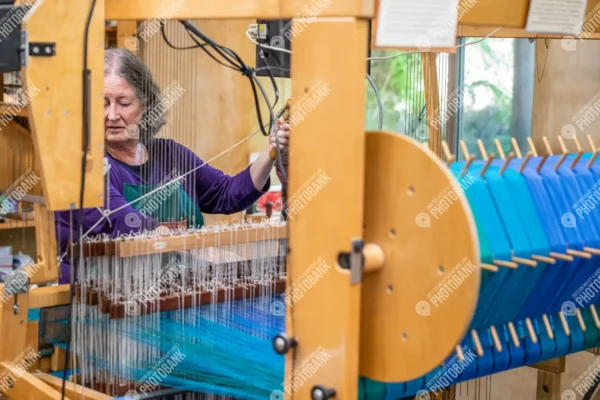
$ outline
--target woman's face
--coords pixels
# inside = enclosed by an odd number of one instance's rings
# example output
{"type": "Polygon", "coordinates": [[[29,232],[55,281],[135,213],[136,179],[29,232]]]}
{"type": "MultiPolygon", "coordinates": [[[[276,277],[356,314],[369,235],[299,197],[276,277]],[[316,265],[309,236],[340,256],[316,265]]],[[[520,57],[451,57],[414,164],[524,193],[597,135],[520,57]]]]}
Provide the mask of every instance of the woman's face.
{"type": "Polygon", "coordinates": [[[139,132],[138,125],[140,121],[143,109],[141,102],[137,97],[134,90],[125,79],[115,74],[111,73],[105,76],[104,87],[105,133],[105,141],[110,142],[124,142],[139,139],[139,132]]]}

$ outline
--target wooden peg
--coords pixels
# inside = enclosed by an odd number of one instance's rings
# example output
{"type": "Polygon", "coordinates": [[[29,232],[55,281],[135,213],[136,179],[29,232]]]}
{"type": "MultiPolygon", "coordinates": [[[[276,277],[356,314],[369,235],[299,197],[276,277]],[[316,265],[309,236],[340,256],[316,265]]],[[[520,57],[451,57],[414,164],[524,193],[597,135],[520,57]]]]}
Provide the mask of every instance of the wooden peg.
{"type": "Polygon", "coordinates": [[[537,336],[532,323],[530,319],[526,317],[525,321],[529,335],[533,343],[536,344],[537,342],[537,336]]]}
{"type": "Polygon", "coordinates": [[[550,155],[544,155],[541,161],[536,170],[538,174],[539,174],[543,166],[547,160],[549,156],[550,155]]]}
{"type": "Polygon", "coordinates": [[[577,257],[578,257],[586,259],[591,259],[592,257],[593,256],[589,253],[576,250],[567,249],[567,254],[577,257]]]}
{"type": "Polygon", "coordinates": [[[548,316],[545,313],[542,317],[544,323],[548,336],[550,339],[554,339],[554,334],[550,324],[548,316]]]}
{"type": "Polygon", "coordinates": [[[536,255],[532,255],[531,257],[532,259],[540,262],[544,262],[550,264],[554,264],[556,263],[556,259],[549,257],[536,255]]]}
{"type": "Polygon", "coordinates": [[[462,177],[467,173],[469,168],[475,159],[475,157],[470,157],[467,161],[463,169],[460,174],[461,178],[462,177]]]}
{"type": "Polygon", "coordinates": [[[577,156],[575,158],[570,167],[571,170],[575,170],[574,169],[580,160],[583,154],[583,152],[578,152],[577,156]]]}
{"type": "Polygon", "coordinates": [[[542,138],[546,151],[546,153],[550,156],[554,155],[551,149],[550,145],[546,136],[543,136],[542,138]]]}
{"type": "Polygon", "coordinates": [[[456,159],[456,157],[451,153],[448,145],[446,141],[442,141],[442,146],[446,159],[447,166],[450,166],[456,159]]]}
{"type": "Polygon", "coordinates": [[[469,155],[468,149],[464,140],[460,140],[459,144],[465,160],[469,160],[471,157],[470,153],[469,155]]]}
{"type": "Polygon", "coordinates": [[[500,341],[498,335],[496,328],[494,326],[490,326],[490,331],[492,338],[495,347],[498,352],[502,352],[502,346],[500,341]]]}
{"type": "Polygon", "coordinates": [[[528,137],[527,140],[529,145],[530,151],[533,155],[533,156],[537,157],[538,155],[538,154],[533,141],[531,137],[528,137]]]}
{"type": "Polygon", "coordinates": [[[494,139],[494,142],[498,152],[500,159],[505,159],[505,154],[503,150],[500,142],[498,138],[494,139]]]}
{"type": "Polygon", "coordinates": [[[559,315],[563,329],[564,330],[566,335],[569,336],[570,336],[570,330],[568,324],[568,322],[563,312],[559,312],[559,315]]]}
{"type": "Polygon", "coordinates": [[[594,305],[590,305],[590,309],[596,326],[598,328],[600,328],[600,318],[598,317],[597,310],[596,310],[594,305]]]}
{"type": "Polygon", "coordinates": [[[595,150],[592,156],[586,165],[589,170],[593,164],[600,153],[600,152],[596,151],[595,150]]]}
{"type": "Polygon", "coordinates": [[[483,357],[484,354],[480,339],[476,330],[474,328],[471,332],[472,337],[475,347],[476,353],[477,353],[479,357],[483,357]]]}
{"type": "Polygon", "coordinates": [[[551,252],[550,251],[550,256],[556,259],[571,262],[574,260],[574,257],[570,255],[561,253],[551,252]]]}
{"type": "Polygon", "coordinates": [[[558,170],[562,164],[566,159],[568,155],[567,153],[564,153],[556,164],[554,168],[555,173],[557,170],[558,172],[558,170]]]}
{"type": "Polygon", "coordinates": [[[587,168],[590,169],[593,164],[600,153],[596,148],[592,138],[590,134],[587,134],[586,136],[590,145],[590,147],[592,150],[593,154],[587,164],[587,168]]]}
{"type": "Polygon", "coordinates": [[[527,164],[530,160],[532,158],[532,154],[530,151],[525,158],[520,168],[519,169],[519,173],[522,173],[524,170],[527,164]]]}
{"type": "Polygon", "coordinates": [[[600,249],[588,247],[584,247],[584,251],[593,255],[600,255],[600,249]]]}
{"type": "Polygon", "coordinates": [[[536,267],[537,266],[537,262],[533,260],[523,258],[519,257],[512,257],[512,261],[517,263],[532,267],[536,267]]]}
{"type": "Polygon", "coordinates": [[[477,140],[477,144],[481,154],[483,160],[488,160],[488,156],[482,141],[483,140],[479,139],[477,140]]]}
{"type": "Polygon", "coordinates": [[[518,268],[518,264],[514,262],[510,261],[498,260],[493,260],[493,263],[494,265],[503,267],[515,269],[518,268]]]}
{"type": "Polygon", "coordinates": [[[482,169],[480,176],[483,177],[487,171],[487,170],[493,161],[495,157],[496,156],[492,153],[487,159],[486,163],[482,169]]]}
{"type": "Polygon", "coordinates": [[[515,328],[513,322],[510,322],[506,325],[508,325],[510,335],[513,342],[513,345],[518,348],[520,347],[520,341],[515,328]]]}
{"type": "Polygon", "coordinates": [[[513,149],[514,152],[518,158],[522,158],[522,154],[521,153],[520,148],[516,139],[517,138],[512,137],[511,140],[511,142],[513,149]]]}
{"type": "Polygon", "coordinates": [[[503,174],[506,169],[507,168],[514,157],[514,153],[511,152],[506,159],[506,160],[500,171],[500,174],[503,174]]]}
{"type": "Polygon", "coordinates": [[[563,154],[568,153],[568,151],[563,138],[562,136],[558,136],[558,140],[561,148],[561,150],[563,154]]]}
{"type": "Polygon", "coordinates": [[[499,268],[497,266],[488,264],[483,264],[483,263],[480,265],[483,270],[485,270],[490,271],[496,273],[494,272],[498,272],[499,268]]]}
{"type": "Polygon", "coordinates": [[[586,330],[586,326],[581,313],[579,309],[577,307],[576,311],[576,315],[581,329],[584,333],[586,330]]]}
{"type": "Polygon", "coordinates": [[[461,362],[463,362],[465,360],[464,355],[464,353],[460,345],[457,345],[456,347],[456,351],[457,359],[461,362]]]}
{"type": "Polygon", "coordinates": [[[578,140],[576,136],[575,135],[573,139],[576,146],[577,152],[582,152],[582,148],[579,141],[578,140]]]}

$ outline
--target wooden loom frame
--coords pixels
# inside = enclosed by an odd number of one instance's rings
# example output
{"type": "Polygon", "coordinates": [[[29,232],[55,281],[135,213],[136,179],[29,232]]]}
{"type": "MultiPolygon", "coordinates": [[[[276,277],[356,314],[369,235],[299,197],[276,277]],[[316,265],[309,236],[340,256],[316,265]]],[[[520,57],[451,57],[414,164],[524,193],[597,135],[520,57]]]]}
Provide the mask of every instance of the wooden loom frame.
{"type": "MultiPolygon", "coordinates": [[[[332,4],[307,31],[294,40],[292,98],[299,98],[319,80],[325,80],[333,89],[327,104],[312,114],[309,122],[299,125],[294,136],[294,149],[300,154],[310,154],[310,163],[298,158],[291,157],[289,191],[295,193],[314,172],[316,165],[324,168],[332,178],[330,185],[313,203],[290,223],[289,284],[293,284],[314,260],[322,256],[328,265],[336,265],[336,272],[287,312],[287,333],[302,343],[295,351],[298,360],[321,347],[336,350],[335,357],[294,394],[299,398],[308,398],[313,384],[336,389],[336,399],[356,399],[358,391],[361,285],[351,282],[350,273],[337,265],[337,253],[351,251],[352,238],[362,238],[365,161],[364,105],[365,91],[364,80],[368,19],[375,17],[373,0],[332,0],[332,4]],[[305,64],[302,60],[325,58],[330,62],[305,64]]],[[[81,60],[83,44],[82,25],[90,3],[61,0],[46,0],[24,27],[28,32],[30,41],[55,41],[59,50],[54,58],[31,58],[28,67],[23,70],[25,81],[44,82],[46,89],[29,104],[28,113],[33,129],[36,155],[40,159],[44,192],[49,210],[74,208],[78,197],[82,140],[81,99],[71,93],[81,93],[80,64],[71,60],[81,60]],[[47,20],[60,21],[60,29],[48,24],[47,20]],[[68,86],[72,91],[61,90],[61,86],[68,86]]],[[[90,32],[90,67],[92,71],[92,115],[100,115],[103,69],[104,20],[141,20],[154,18],[165,2],[158,0],[97,0],[90,32]]],[[[304,7],[312,3],[308,0],[223,0],[218,2],[200,0],[185,2],[170,18],[175,19],[230,19],[243,18],[284,19],[300,15],[304,7]]],[[[0,360],[12,360],[26,346],[26,309],[69,304],[69,292],[66,286],[34,289],[2,304],[0,318],[0,337],[11,337],[10,346],[0,345],[0,360]],[[20,313],[14,313],[14,305],[19,305],[20,313]]],[[[529,0],[480,0],[463,18],[460,24],[524,28],[529,0]]],[[[102,170],[103,132],[100,118],[92,118],[91,142],[86,179],[84,207],[102,206],[103,183],[102,170]]],[[[4,394],[16,399],[59,399],[60,381],[27,373],[4,394]]],[[[294,370],[292,356],[286,357],[286,375],[294,370]]],[[[109,398],[86,389],[86,397],[94,399],[109,398]]],[[[46,272],[45,282],[56,280],[57,270],[46,272]]],[[[5,362],[0,362],[0,373],[12,367],[5,362]]],[[[67,392],[77,389],[76,385],[67,384],[67,392]]],[[[598,2],[590,1],[588,10],[598,2]]]]}

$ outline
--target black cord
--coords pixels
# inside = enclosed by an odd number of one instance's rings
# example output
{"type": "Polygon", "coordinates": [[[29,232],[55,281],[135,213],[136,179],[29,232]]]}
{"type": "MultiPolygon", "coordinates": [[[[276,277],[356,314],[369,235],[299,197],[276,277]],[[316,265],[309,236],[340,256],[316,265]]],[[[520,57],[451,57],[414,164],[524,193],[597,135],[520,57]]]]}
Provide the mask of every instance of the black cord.
{"type": "MultiPolygon", "coordinates": [[[[270,68],[268,68],[266,70],[272,84],[274,90],[275,96],[275,100],[271,108],[275,108],[278,102],[279,98],[279,93],[278,89],[273,73],[272,73],[270,68]]],[[[259,47],[259,56],[263,61],[267,67],[269,67],[268,61],[264,55],[263,49],[259,47]]]]}
{"type": "MultiPolygon", "coordinates": [[[[78,220],[79,238],[83,235],[82,228],[83,206],[85,186],[85,173],[87,165],[87,157],[89,149],[90,135],[90,126],[91,120],[90,116],[91,96],[91,72],[88,67],[88,48],[89,32],[91,21],[97,0],[92,0],[85,27],[84,37],[83,62],[83,71],[82,75],[83,81],[82,106],[83,126],[83,153],[81,163],[81,186],[79,200],[78,220]]],[[[73,319],[73,313],[69,319],[68,336],[63,374],[63,378],[61,394],[61,399],[65,399],[66,382],[70,356],[71,342],[75,336],[72,329],[73,319]]],[[[71,266],[72,268],[70,279],[70,303],[72,308],[75,293],[75,278],[77,275],[77,271],[82,258],[79,256],[71,266]]]]}
{"type": "MultiPolygon", "coordinates": [[[[245,64],[237,54],[232,50],[218,44],[198,30],[190,21],[184,20],[179,22],[192,34],[204,42],[205,43],[197,43],[203,45],[199,47],[209,54],[211,58],[216,59],[204,46],[208,45],[235,69],[242,73],[244,76],[248,77],[251,84],[258,121],[261,131],[264,136],[269,136],[269,132],[265,129],[265,125],[261,114],[260,105],[256,88],[256,84],[257,82],[254,77],[254,70],[245,64]]],[[[261,90],[267,104],[269,104],[266,92],[261,90]]],[[[272,117],[272,109],[270,109],[270,117],[272,117]]],[[[272,119],[268,125],[272,127],[272,119]]]]}

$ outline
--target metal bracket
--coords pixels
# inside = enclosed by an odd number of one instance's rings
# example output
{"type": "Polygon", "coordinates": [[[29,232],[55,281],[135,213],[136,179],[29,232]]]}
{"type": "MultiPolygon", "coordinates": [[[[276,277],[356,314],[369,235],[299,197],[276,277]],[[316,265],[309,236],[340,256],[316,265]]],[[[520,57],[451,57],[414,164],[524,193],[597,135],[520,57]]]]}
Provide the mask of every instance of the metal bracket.
{"type": "Polygon", "coordinates": [[[364,240],[357,238],[352,240],[352,249],[350,253],[339,252],[338,257],[338,263],[342,269],[350,269],[351,281],[351,285],[361,284],[362,280],[363,269],[365,264],[365,260],[363,252],[364,246],[364,240]]]}
{"type": "Polygon", "coordinates": [[[56,55],[56,46],[54,42],[32,42],[28,44],[29,54],[30,56],[51,57],[56,55]]]}

